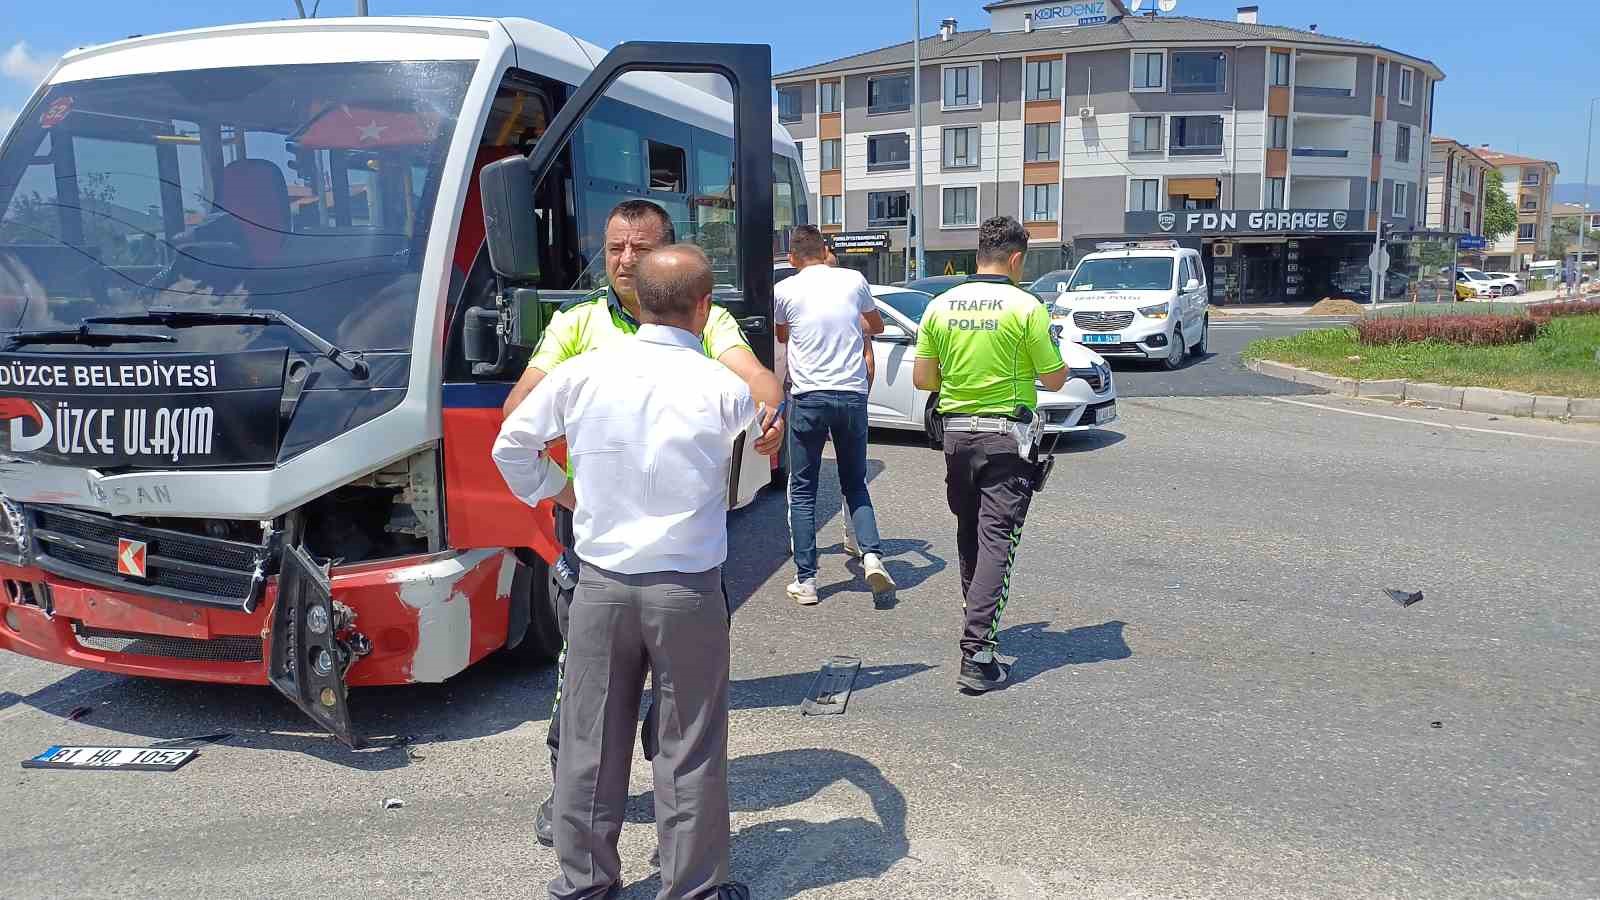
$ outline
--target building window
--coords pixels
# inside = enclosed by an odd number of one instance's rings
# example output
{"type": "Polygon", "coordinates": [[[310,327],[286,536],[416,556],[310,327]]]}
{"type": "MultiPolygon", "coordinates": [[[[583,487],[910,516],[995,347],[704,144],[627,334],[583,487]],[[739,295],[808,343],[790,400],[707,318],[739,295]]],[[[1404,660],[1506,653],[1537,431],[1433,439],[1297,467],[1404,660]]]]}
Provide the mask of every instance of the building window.
{"type": "Polygon", "coordinates": [[[1024,136],[1024,162],[1051,162],[1059,160],[1061,140],[1061,123],[1040,123],[1025,125],[1024,136]]]}
{"type": "Polygon", "coordinates": [[[1290,85],[1291,55],[1286,52],[1272,52],[1271,57],[1271,86],[1286,86],[1290,85]]]}
{"type": "Polygon", "coordinates": [[[1537,197],[1523,197],[1521,205],[1522,211],[1537,211],[1539,207],[1539,202],[1537,197]]]}
{"type": "Polygon", "coordinates": [[[1025,222],[1043,222],[1056,221],[1060,187],[1059,183],[1024,185],[1024,212],[1025,222]]]}
{"type": "Polygon", "coordinates": [[[1414,93],[1415,71],[1409,67],[1403,66],[1400,69],[1398,100],[1402,105],[1412,105],[1414,101],[1414,93]]]}
{"type": "Polygon", "coordinates": [[[1409,162],[1411,143],[1411,127],[1406,125],[1396,125],[1396,147],[1395,160],[1402,163],[1409,162]]]}
{"type": "Polygon", "coordinates": [[[1382,153],[1383,131],[1383,122],[1374,122],[1372,144],[1372,154],[1376,157],[1381,157],[1382,153]]]}
{"type": "Polygon", "coordinates": [[[900,227],[908,223],[909,193],[905,191],[888,191],[884,192],[868,192],[868,227],[900,227]]]}
{"type": "Polygon", "coordinates": [[[1171,93],[1209,93],[1220,94],[1226,92],[1226,55],[1218,52],[1173,52],[1172,57],[1172,84],[1170,89],[1171,93]]]}
{"type": "Polygon", "coordinates": [[[948,168],[966,168],[979,166],[980,160],[980,148],[979,129],[976,125],[967,127],[947,128],[943,130],[942,141],[944,166],[948,168]]]}
{"type": "Polygon", "coordinates": [[[947,187],[942,190],[942,226],[948,228],[976,227],[978,223],[978,187],[947,187]]]}
{"type": "Polygon", "coordinates": [[[1537,223],[1524,223],[1519,225],[1518,230],[1518,238],[1519,242],[1534,242],[1537,238],[1537,223]]]}
{"type": "Polygon", "coordinates": [[[1221,155],[1223,151],[1223,118],[1218,115],[1202,116],[1171,116],[1169,154],[1175,156],[1221,155]]]}
{"type": "Polygon", "coordinates": [[[1288,118],[1283,116],[1270,116],[1269,121],[1269,147],[1273,149],[1286,149],[1288,145],[1288,118]]]}
{"type": "Polygon", "coordinates": [[[1528,172],[1523,175],[1522,184],[1529,186],[1539,186],[1541,183],[1541,173],[1536,171],[1532,172],[1528,172]]]}
{"type": "Polygon", "coordinates": [[[820,171],[825,172],[838,171],[842,166],[842,141],[838,139],[825,139],[820,142],[820,171]]]}
{"type": "Polygon", "coordinates": [[[1370,182],[1369,188],[1368,209],[1375,212],[1378,211],[1379,199],[1379,182],[1375,179],[1370,182]]]}
{"type": "Polygon", "coordinates": [[[1163,149],[1162,134],[1162,116],[1135,116],[1130,119],[1130,153],[1158,153],[1163,149]]]}
{"type": "Polygon", "coordinates": [[[840,226],[843,222],[843,209],[842,196],[836,195],[826,195],[821,197],[821,224],[825,226],[840,226]]]}
{"type": "Polygon", "coordinates": [[[1396,218],[1403,218],[1407,215],[1408,185],[1401,182],[1395,182],[1393,188],[1392,216],[1396,218]]]}
{"type": "Polygon", "coordinates": [[[819,90],[819,113],[826,114],[841,112],[841,84],[837,82],[821,82],[819,90]]]}
{"type": "Polygon", "coordinates": [[[868,114],[876,114],[909,111],[912,100],[912,89],[911,76],[907,73],[868,77],[868,114]]]}
{"type": "Polygon", "coordinates": [[[1161,207],[1160,198],[1160,179],[1132,179],[1129,183],[1129,193],[1128,210],[1138,212],[1159,211],[1161,207]]]}
{"type": "Polygon", "coordinates": [[[1269,209],[1285,209],[1286,191],[1286,179],[1281,177],[1266,178],[1266,188],[1264,202],[1265,207],[1269,209]]]}
{"type": "Polygon", "coordinates": [[[1381,60],[1377,63],[1376,70],[1376,92],[1378,97],[1386,96],[1387,92],[1388,69],[1388,65],[1386,61],[1381,60]]]}
{"type": "Polygon", "coordinates": [[[1137,91],[1159,91],[1165,88],[1164,75],[1165,53],[1160,51],[1150,52],[1135,51],[1132,55],[1132,90],[1137,91]]]}
{"type": "Polygon", "coordinates": [[[882,171],[910,169],[910,157],[909,134],[901,132],[874,135],[869,135],[867,139],[867,168],[869,172],[882,171]]]}
{"type": "Polygon", "coordinates": [[[784,123],[793,123],[798,122],[802,119],[801,87],[786,87],[778,89],[777,95],[779,122],[784,123]]]}
{"type": "Polygon", "coordinates": [[[1471,226],[1472,214],[1469,212],[1462,212],[1462,222],[1463,230],[1470,235],[1472,232],[1472,224],[1471,226]]]}
{"type": "Polygon", "coordinates": [[[943,91],[942,100],[944,109],[961,109],[981,106],[981,82],[980,67],[976,65],[946,67],[943,71],[943,91]]]}
{"type": "Polygon", "coordinates": [[[1060,60],[1040,60],[1026,62],[1025,85],[1025,99],[1029,101],[1056,100],[1061,96],[1057,77],[1060,66],[1060,60]]]}

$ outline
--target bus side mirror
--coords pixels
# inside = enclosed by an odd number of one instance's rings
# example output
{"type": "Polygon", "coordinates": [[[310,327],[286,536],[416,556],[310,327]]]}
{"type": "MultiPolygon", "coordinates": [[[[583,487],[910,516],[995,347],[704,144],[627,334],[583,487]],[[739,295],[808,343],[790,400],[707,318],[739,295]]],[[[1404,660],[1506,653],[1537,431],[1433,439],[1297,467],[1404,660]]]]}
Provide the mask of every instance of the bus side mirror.
{"type": "Polygon", "coordinates": [[[535,187],[527,158],[513,156],[484,166],[479,175],[487,247],[492,268],[501,278],[514,283],[536,282],[540,275],[538,219],[535,212],[534,191],[535,187]]]}

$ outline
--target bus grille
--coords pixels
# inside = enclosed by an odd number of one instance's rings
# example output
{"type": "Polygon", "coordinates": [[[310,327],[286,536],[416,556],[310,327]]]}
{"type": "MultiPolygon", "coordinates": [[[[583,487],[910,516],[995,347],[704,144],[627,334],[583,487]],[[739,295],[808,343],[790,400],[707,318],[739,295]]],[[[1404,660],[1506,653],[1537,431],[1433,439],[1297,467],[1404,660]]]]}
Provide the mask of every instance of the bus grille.
{"type": "Polygon", "coordinates": [[[209,639],[199,639],[132,633],[95,628],[79,624],[74,627],[77,640],[84,647],[102,652],[127,654],[196,661],[249,663],[263,660],[263,643],[260,637],[226,636],[209,639]]]}
{"type": "Polygon", "coordinates": [[[270,555],[268,547],[146,526],[134,521],[56,507],[38,506],[29,508],[34,560],[40,567],[60,575],[104,587],[180,601],[247,610],[253,606],[267,571],[270,555]],[[145,578],[122,575],[117,568],[119,540],[139,541],[145,545],[145,578]]]}

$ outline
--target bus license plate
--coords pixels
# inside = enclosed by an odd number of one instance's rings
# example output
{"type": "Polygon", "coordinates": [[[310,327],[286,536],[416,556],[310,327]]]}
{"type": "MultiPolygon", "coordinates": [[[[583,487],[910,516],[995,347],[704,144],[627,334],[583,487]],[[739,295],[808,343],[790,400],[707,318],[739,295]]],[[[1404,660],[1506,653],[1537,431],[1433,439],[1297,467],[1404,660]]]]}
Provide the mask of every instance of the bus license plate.
{"type": "Polygon", "coordinates": [[[1087,345],[1098,344],[1114,344],[1121,343],[1121,339],[1120,334],[1092,333],[1085,333],[1083,336],[1083,343],[1087,345]]]}
{"type": "Polygon", "coordinates": [[[193,758],[197,751],[193,748],[177,749],[93,746],[52,746],[40,754],[21,763],[22,768],[41,769],[167,771],[175,771],[193,758]]]}

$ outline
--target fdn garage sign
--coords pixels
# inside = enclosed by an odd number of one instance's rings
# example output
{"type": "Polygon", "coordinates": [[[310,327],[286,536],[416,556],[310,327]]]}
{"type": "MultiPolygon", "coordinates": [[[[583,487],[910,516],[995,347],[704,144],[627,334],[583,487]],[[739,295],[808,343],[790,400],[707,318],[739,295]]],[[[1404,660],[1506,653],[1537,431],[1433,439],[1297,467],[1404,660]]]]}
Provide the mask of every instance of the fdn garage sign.
{"type": "Polygon", "coordinates": [[[1366,211],[1337,209],[1300,209],[1296,210],[1182,210],[1155,212],[1129,212],[1125,214],[1125,231],[1131,234],[1216,235],[1349,233],[1364,230],[1366,211]]]}

